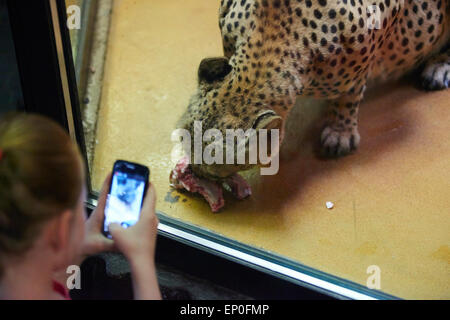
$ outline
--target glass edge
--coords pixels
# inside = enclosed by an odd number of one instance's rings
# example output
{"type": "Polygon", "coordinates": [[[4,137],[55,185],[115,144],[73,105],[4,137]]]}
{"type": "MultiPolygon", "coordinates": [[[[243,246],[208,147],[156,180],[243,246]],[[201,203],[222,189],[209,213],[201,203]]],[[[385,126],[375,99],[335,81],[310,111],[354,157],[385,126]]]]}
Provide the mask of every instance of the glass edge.
{"type": "Polygon", "coordinates": [[[308,287],[312,289],[338,298],[351,299],[358,296],[363,299],[391,300],[400,298],[377,290],[373,290],[359,284],[307,266],[274,252],[269,251],[239,242],[202,227],[193,225],[171,217],[162,212],[157,211],[158,217],[160,221],[160,232],[170,237],[192,245],[200,249],[208,251],[251,267],[295,283],[308,287]],[[208,247],[201,243],[197,243],[195,240],[184,237],[183,232],[205,239],[217,245],[208,247]],[[319,283],[323,281],[324,286],[314,284],[297,277],[288,271],[304,275],[307,278],[317,279],[319,283]],[[164,230],[166,225],[178,231],[170,234],[164,230]],[[238,252],[236,256],[228,250],[220,250],[224,247],[238,252]],[[255,263],[255,259],[261,259],[264,263],[255,263]],[[273,270],[270,266],[279,266],[278,270],[273,270]],[[341,291],[333,290],[340,288],[345,289],[341,291]]]}
{"type": "MultiPolygon", "coordinates": [[[[373,300],[399,300],[400,298],[381,291],[370,289],[359,284],[330,274],[307,266],[274,252],[248,245],[219,234],[211,230],[173,218],[162,212],[157,210],[159,220],[158,233],[161,235],[190,246],[265,273],[273,276],[335,298],[340,299],[373,300]]],[[[86,203],[87,207],[94,210],[97,204],[98,193],[92,192],[86,203]]]]}

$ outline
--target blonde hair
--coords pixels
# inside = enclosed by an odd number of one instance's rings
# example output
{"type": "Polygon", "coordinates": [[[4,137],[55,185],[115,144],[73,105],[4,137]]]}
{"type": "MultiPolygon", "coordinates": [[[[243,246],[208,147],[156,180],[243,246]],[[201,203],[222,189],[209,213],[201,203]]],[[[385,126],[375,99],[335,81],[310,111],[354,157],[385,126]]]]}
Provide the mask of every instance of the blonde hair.
{"type": "Polygon", "coordinates": [[[19,114],[15,113],[4,116],[0,121],[0,278],[2,274],[2,266],[5,258],[12,255],[17,256],[22,254],[30,248],[39,234],[41,228],[45,223],[65,210],[75,208],[81,195],[84,178],[84,170],[80,152],[68,135],[58,124],[42,116],[30,114],[19,114]]]}

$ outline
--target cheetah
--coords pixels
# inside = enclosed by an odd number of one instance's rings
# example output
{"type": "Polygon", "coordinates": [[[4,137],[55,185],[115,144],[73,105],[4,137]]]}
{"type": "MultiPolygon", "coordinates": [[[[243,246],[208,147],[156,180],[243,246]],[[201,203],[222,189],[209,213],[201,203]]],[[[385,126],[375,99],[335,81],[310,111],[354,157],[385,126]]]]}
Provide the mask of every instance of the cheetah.
{"type": "MultiPolygon", "coordinates": [[[[224,134],[226,129],[280,129],[280,140],[283,139],[285,121],[298,96],[308,96],[329,101],[329,109],[320,138],[322,152],[327,156],[343,156],[355,151],[360,143],[358,128],[358,110],[365,91],[369,83],[396,79],[421,65],[425,65],[422,76],[425,89],[435,90],[448,88],[450,79],[449,14],[450,0],[222,0],[219,12],[219,26],[221,30],[224,53],[223,57],[207,58],[201,61],[198,72],[198,89],[191,98],[187,109],[176,126],[194,132],[194,121],[202,121],[202,130],[217,128],[224,134]]],[[[248,164],[238,165],[191,165],[196,174],[211,178],[223,178],[252,166],[248,164]]]]}

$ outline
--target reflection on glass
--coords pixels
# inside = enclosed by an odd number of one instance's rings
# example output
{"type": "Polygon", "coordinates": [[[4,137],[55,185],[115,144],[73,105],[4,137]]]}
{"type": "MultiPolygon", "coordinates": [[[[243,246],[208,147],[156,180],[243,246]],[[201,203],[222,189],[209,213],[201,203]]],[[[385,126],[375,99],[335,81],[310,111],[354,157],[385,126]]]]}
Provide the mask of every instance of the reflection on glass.
{"type": "Polygon", "coordinates": [[[323,102],[300,98],[287,121],[284,146],[281,151],[280,169],[277,175],[261,177],[257,169],[244,173],[253,190],[252,197],[239,202],[226,194],[227,206],[218,214],[212,214],[208,205],[202,198],[173,190],[169,185],[169,175],[175,164],[170,157],[174,148],[171,135],[197,87],[197,75],[200,62],[207,57],[220,57],[224,55],[218,17],[220,1],[202,0],[127,0],[73,1],[66,4],[79,5],[83,16],[81,29],[72,33],[83,115],[83,120],[93,188],[97,191],[117,158],[149,165],[158,196],[157,209],[166,215],[339,277],[372,288],[375,280],[379,279],[380,290],[404,298],[431,298],[448,297],[449,229],[448,176],[442,176],[443,167],[449,169],[449,143],[440,139],[448,134],[448,98],[448,92],[426,95],[407,82],[373,91],[366,97],[361,115],[361,131],[364,141],[360,150],[350,157],[327,161],[317,157],[315,147],[318,124],[323,111],[323,102]],[[436,113],[425,113],[432,97],[436,113]]]}
{"type": "Polygon", "coordinates": [[[15,54],[15,50],[10,25],[7,7],[6,0],[0,0],[0,78],[1,76],[0,85],[0,114],[10,111],[18,110],[22,110],[24,106],[18,68],[15,54]]]}

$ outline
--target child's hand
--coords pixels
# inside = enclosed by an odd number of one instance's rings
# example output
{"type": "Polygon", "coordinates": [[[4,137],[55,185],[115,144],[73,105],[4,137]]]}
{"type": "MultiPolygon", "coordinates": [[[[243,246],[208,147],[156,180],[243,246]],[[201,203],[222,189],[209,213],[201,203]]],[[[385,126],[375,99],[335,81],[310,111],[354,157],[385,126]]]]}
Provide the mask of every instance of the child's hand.
{"type": "Polygon", "coordinates": [[[131,264],[140,263],[146,263],[154,261],[157,231],[157,227],[159,222],[155,212],[156,195],[155,190],[152,184],[149,185],[141,212],[139,220],[136,224],[129,228],[125,229],[119,225],[114,223],[109,225],[109,231],[113,238],[116,247],[127,257],[131,264]]]}
{"type": "Polygon", "coordinates": [[[104,236],[102,232],[104,220],[104,212],[108,193],[111,180],[111,174],[109,174],[105,180],[98,200],[98,204],[96,208],[86,222],[85,240],[84,244],[83,253],[86,256],[93,255],[102,252],[111,251],[115,250],[113,241],[104,236]]]}
{"type": "Polygon", "coordinates": [[[126,257],[130,264],[134,290],[134,295],[135,299],[161,299],[156,273],[155,260],[155,253],[158,219],[155,213],[156,194],[153,186],[151,183],[147,191],[138,223],[127,229],[123,229],[119,224],[109,224],[109,231],[112,236],[116,246],[126,257]]]}

